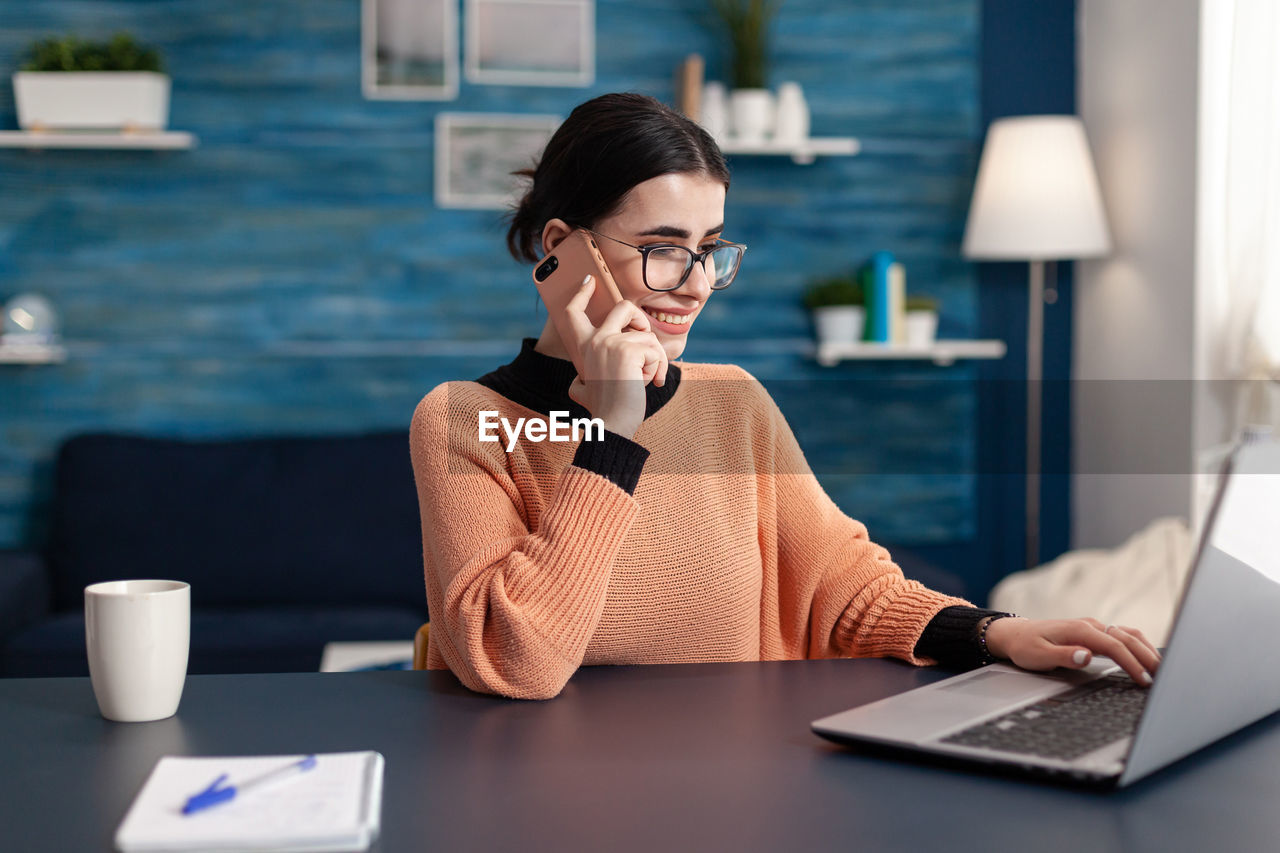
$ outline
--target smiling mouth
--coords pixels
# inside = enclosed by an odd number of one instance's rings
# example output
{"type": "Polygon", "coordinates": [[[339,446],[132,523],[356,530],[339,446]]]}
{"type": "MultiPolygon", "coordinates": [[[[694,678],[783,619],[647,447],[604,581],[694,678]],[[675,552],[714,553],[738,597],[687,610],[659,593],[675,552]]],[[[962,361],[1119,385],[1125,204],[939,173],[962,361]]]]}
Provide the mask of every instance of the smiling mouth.
{"type": "Polygon", "coordinates": [[[677,314],[654,310],[647,307],[643,307],[644,312],[652,318],[669,325],[682,326],[687,325],[693,320],[693,312],[682,314],[677,314]]]}

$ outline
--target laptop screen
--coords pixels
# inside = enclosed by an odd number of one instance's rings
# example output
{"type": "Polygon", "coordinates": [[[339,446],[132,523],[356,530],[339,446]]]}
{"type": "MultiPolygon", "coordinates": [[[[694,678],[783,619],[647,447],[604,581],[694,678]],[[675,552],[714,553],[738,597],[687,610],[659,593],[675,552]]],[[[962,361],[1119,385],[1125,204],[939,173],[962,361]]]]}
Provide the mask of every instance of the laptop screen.
{"type": "MultiPolygon", "coordinates": [[[[1267,472],[1265,466],[1259,474],[1243,468],[1234,473],[1223,496],[1216,522],[1210,535],[1210,544],[1265,575],[1272,581],[1280,582],[1280,549],[1277,542],[1277,523],[1280,519],[1280,471],[1267,472]]],[[[1239,461],[1258,459],[1259,454],[1250,453],[1239,461]]]]}

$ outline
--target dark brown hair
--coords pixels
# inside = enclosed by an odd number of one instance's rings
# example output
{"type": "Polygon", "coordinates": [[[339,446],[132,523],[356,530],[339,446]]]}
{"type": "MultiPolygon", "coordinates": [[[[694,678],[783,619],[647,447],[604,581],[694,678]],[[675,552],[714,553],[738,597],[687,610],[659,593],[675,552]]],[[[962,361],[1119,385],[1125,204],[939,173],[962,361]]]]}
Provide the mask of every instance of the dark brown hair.
{"type": "Polygon", "coordinates": [[[531,185],[511,215],[506,244],[514,257],[532,262],[540,257],[542,231],[548,221],[556,217],[576,226],[588,227],[615,212],[631,189],[649,179],[671,173],[703,174],[729,185],[729,171],[723,156],[712,137],[693,121],[651,97],[634,93],[603,94],[576,107],[551,137],[536,167],[515,173],[531,179],[531,185]]]}

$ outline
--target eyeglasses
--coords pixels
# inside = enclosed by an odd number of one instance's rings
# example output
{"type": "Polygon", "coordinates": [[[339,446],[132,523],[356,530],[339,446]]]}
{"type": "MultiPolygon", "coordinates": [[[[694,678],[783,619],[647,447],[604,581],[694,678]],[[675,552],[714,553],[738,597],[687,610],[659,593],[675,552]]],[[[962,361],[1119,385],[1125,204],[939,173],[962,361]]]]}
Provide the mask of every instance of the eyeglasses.
{"type": "Polygon", "coordinates": [[[664,292],[677,290],[686,282],[695,264],[702,264],[713,291],[726,288],[731,284],[738,271],[747,246],[716,238],[716,245],[702,252],[695,252],[683,246],[668,244],[638,246],[584,228],[595,236],[604,238],[639,251],[642,256],[642,275],[644,283],[650,290],[664,292]]]}

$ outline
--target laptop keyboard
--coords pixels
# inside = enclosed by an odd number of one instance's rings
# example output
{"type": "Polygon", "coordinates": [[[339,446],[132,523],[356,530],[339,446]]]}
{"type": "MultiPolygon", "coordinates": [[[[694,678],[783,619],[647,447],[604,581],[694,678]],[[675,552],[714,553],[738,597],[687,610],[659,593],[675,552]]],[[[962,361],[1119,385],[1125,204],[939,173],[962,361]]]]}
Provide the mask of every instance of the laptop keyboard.
{"type": "Polygon", "coordinates": [[[1118,674],[1105,677],[1012,711],[941,739],[945,743],[999,750],[1064,760],[1072,760],[1121,739],[1134,734],[1150,689],[1134,683],[1127,675],[1118,674]]]}

